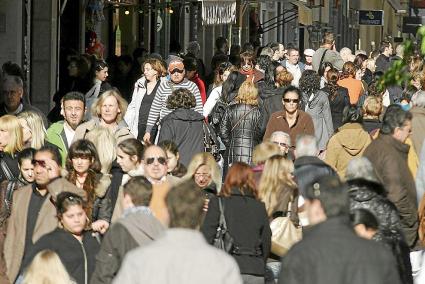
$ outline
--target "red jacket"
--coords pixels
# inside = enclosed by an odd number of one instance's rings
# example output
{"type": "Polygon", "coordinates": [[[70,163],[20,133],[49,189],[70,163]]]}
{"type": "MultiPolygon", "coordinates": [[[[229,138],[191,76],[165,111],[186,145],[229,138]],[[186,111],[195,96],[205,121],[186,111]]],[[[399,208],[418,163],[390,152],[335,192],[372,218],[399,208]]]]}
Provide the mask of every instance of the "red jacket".
{"type": "Polygon", "coordinates": [[[195,74],[195,76],[190,80],[196,84],[200,92],[202,103],[204,105],[206,101],[207,97],[206,95],[206,91],[205,84],[199,76],[199,74],[195,74]]]}

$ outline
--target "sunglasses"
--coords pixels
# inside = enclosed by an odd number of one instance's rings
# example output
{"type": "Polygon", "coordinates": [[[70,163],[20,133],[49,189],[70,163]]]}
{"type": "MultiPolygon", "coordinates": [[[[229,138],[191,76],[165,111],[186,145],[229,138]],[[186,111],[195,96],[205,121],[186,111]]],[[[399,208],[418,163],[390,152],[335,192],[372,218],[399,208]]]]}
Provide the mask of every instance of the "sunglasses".
{"type": "Polygon", "coordinates": [[[43,168],[46,168],[46,161],[42,160],[37,160],[33,159],[32,162],[33,165],[35,166],[39,166],[43,168]]]}
{"type": "Polygon", "coordinates": [[[183,70],[176,68],[174,69],[170,71],[169,70],[170,74],[180,73],[181,74],[184,72],[184,68],[183,70]]]}
{"type": "Polygon", "coordinates": [[[273,143],[286,148],[290,148],[291,147],[287,144],[283,142],[274,142],[273,140],[273,143]]]}
{"type": "Polygon", "coordinates": [[[146,164],[149,165],[153,164],[156,159],[161,165],[166,165],[167,161],[168,160],[164,157],[149,157],[151,158],[146,158],[146,164]]]}
{"type": "Polygon", "coordinates": [[[300,99],[286,99],[286,98],[282,100],[286,103],[293,103],[298,104],[299,100],[300,99]]]}

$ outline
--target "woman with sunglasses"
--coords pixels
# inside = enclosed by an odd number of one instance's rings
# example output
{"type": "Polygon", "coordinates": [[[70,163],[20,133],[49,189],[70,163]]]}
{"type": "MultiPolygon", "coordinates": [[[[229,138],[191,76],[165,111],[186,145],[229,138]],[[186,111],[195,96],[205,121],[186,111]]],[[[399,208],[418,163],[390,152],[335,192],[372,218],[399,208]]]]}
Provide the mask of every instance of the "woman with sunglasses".
{"type": "Polygon", "coordinates": [[[87,230],[88,220],[86,204],[81,197],[73,193],[67,192],[62,192],[57,196],[56,207],[59,224],[58,228],[40,238],[26,255],[22,267],[27,267],[39,252],[47,249],[56,253],[59,257],[72,279],[79,284],[88,284],[95,267],[96,260],[95,259],[100,247],[98,236],[91,231],[87,230]]]}
{"type": "Polygon", "coordinates": [[[102,175],[100,171],[101,167],[96,148],[93,143],[85,139],[81,139],[72,144],[68,152],[68,157],[66,163],[66,167],[68,172],[67,179],[69,181],[85,191],[87,195],[87,202],[86,213],[91,223],[92,229],[101,233],[105,233],[109,225],[112,213],[112,210],[108,194],[108,188],[111,180],[106,176],[102,175]]]}
{"type": "Polygon", "coordinates": [[[121,180],[121,185],[118,190],[117,199],[113,205],[113,209],[112,222],[116,221],[123,213],[124,209],[121,202],[124,197],[123,192],[123,186],[133,177],[140,176],[144,176],[144,171],[142,163],[142,157],[144,148],[142,144],[139,140],[132,138],[133,139],[128,139],[118,144],[116,152],[117,152],[117,162],[121,168],[124,174],[121,180]]]}
{"type": "MultiPolygon", "coordinates": [[[[125,114],[124,119],[128,125],[130,131],[137,139],[142,140],[144,134],[145,134],[148,116],[153,101],[157,93],[157,91],[161,81],[165,80],[166,69],[161,60],[154,58],[149,58],[144,61],[142,69],[143,71],[143,76],[136,81],[131,101],[125,114]]],[[[152,132],[154,137],[156,133],[156,127],[152,132]]]]}
{"type": "Polygon", "coordinates": [[[289,86],[284,91],[282,97],[283,110],[272,114],[267,124],[265,135],[263,141],[268,140],[275,131],[282,131],[289,134],[291,139],[291,145],[296,145],[296,140],[297,136],[303,134],[314,135],[314,125],[311,116],[302,110],[299,109],[299,105],[301,97],[301,91],[297,88],[293,86],[289,86]]]}

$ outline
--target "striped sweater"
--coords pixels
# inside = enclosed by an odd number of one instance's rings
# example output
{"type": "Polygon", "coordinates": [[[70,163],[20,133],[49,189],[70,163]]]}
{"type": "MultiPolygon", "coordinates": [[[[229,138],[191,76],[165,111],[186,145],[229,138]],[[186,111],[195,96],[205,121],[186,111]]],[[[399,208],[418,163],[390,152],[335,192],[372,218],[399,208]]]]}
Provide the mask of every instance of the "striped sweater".
{"type": "Polygon", "coordinates": [[[148,118],[146,132],[150,133],[153,127],[158,120],[160,121],[167,115],[173,111],[173,109],[168,109],[166,105],[167,99],[172,93],[172,91],[180,88],[184,88],[190,90],[194,94],[196,101],[196,105],[194,110],[202,114],[203,110],[202,102],[199,90],[195,83],[190,81],[185,78],[181,83],[175,84],[169,80],[162,81],[157,91],[154,99],[151,106],[148,118]]]}

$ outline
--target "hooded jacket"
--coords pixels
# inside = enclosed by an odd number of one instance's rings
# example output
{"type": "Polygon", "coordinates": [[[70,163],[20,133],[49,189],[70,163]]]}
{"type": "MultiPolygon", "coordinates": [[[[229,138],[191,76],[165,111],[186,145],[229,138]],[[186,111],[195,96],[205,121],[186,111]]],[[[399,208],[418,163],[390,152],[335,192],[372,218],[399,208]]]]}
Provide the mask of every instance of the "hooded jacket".
{"type": "Polygon", "coordinates": [[[47,130],[46,136],[46,140],[52,144],[53,144],[58,147],[60,153],[62,158],[62,166],[64,167],[65,165],[68,152],[68,146],[66,142],[64,140],[64,135],[66,138],[64,131],[64,121],[58,121],[50,126],[47,130]]]}
{"type": "Polygon", "coordinates": [[[325,161],[336,170],[338,174],[341,178],[345,178],[345,173],[347,166],[351,159],[362,156],[362,155],[366,148],[371,142],[371,138],[369,134],[364,130],[361,124],[357,123],[347,123],[338,129],[338,131],[329,141],[327,149],[325,161]]]}
{"type": "Polygon", "coordinates": [[[163,234],[165,227],[155,218],[150,210],[146,207],[136,207],[122,218],[121,218],[111,227],[103,238],[100,250],[96,258],[96,267],[90,284],[111,283],[113,279],[119,271],[122,262],[128,251],[140,246],[144,246],[149,244],[163,234]]]}
{"type": "Polygon", "coordinates": [[[178,147],[180,158],[180,162],[187,167],[189,163],[194,155],[201,152],[204,152],[204,141],[203,122],[204,118],[203,115],[191,109],[178,108],[166,116],[164,118],[161,122],[161,128],[158,142],[169,140],[174,141],[178,147]]]}

